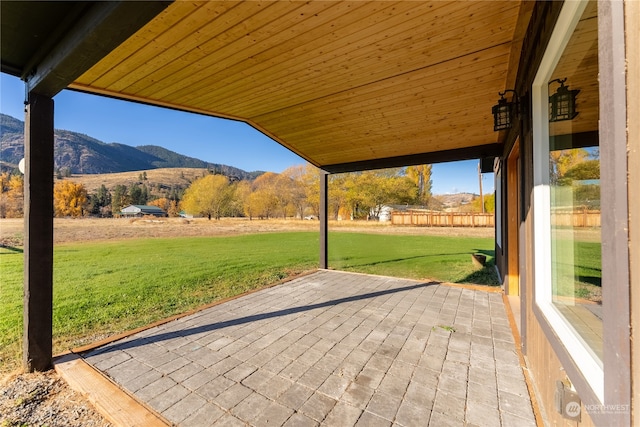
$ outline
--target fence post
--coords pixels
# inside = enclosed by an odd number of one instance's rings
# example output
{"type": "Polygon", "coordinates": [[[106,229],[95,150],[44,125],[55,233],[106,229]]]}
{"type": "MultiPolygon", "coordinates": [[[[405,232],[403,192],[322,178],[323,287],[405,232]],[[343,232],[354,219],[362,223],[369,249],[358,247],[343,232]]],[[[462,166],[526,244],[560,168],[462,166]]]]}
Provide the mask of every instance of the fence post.
{"type": "Polygon", "coordinates": [[[320,176],[320,209],[319,216],[320,228],[319,263],[321,269],[328,269],[328,173],[324,171],[321,171],[320,176]]]}

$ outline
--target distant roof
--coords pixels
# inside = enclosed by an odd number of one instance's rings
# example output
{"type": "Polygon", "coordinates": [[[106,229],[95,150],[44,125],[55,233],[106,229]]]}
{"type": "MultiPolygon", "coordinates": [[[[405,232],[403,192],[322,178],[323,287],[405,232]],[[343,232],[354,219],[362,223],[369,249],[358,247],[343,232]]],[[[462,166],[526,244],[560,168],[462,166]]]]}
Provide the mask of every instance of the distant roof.
{"type": "Polygon", "coordinates": [[[166,212],[162,209],[156,206],[146,205],[130,205],[122,209],[122,211],[129,210],[138,210],[142,212],[147,212],[149,213],[154,212],[158,213],[162,213],[166,212]],[[130,209],[133,208],[135,209],[130,209]]]}

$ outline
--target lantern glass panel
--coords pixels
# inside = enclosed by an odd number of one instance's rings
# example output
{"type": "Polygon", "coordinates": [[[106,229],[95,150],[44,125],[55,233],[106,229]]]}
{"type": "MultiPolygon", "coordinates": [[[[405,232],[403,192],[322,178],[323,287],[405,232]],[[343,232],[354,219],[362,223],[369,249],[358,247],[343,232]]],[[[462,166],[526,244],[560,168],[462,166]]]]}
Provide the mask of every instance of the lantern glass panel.
{"type": "Polygon", "coordinates": [[[556,93],[550,96],[549,113],[550,120],[551,122],[567,120],[572,120],[577,114],[575,110],[575,98],[579,91],[580,90],[569,90],[566,86],[562,85],[557,91],[556,93]]]}
{"type": "Polygon", "coordinates": [[[503,100],[500,100],[499,103],[492,108],[492,112],[494,117],[494,131],[509,129],[511,127],[512,115],[512,103],[507,102],[503,100]]]}
{"type": "Polygon", "coordinates": [[[570,117],[571,107],[571,99],[570,94],[559,94],[557,100],[557,115],[558,119],[567,119],[570,117]]]}

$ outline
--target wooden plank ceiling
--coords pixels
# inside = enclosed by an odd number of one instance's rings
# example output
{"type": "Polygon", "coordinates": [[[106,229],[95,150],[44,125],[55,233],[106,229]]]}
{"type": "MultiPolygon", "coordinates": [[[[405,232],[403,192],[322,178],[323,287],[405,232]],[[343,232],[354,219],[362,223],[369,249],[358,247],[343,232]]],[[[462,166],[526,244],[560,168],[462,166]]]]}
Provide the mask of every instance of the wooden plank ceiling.
{"type": "MultiPolygon", "coordinates": [[[[566,79],[565,85],[572,89],[581,90],[576,98],[576,110],[579,114],[572,120],[550,123],[550,136],[567,135],[597,131],[599,127],[598,47],[597,18],[597,2],[590,2],[577,25],[552,75],[550,80],[559,79],[566,79]]],[[[549,95],[555,93],[560,84],[554,82],[549,85],[549,95]]]]}
{"type": "Polygon", "coordinates": [[[522,3],[513,1],[397,1],[300,1],[183,2],[174,3],[69,86],[75,89],[215,116],[244,120],[317,166],[331,170],[330,166],[496,144],[499,133],[493,133],[491,107],[498,101],[498,93],[509,86],[509,63],[518,64],[511,51],[519,53],[518,20],[522,3]]]}

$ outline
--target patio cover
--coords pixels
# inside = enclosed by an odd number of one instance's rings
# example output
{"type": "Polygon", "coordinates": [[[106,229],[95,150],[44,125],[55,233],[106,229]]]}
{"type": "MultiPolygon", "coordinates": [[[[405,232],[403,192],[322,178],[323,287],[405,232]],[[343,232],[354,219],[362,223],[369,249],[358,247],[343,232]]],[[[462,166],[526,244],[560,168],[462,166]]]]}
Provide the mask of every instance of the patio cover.
{"type": "Polygon", "coordinates": [[[28,91],[51,96],[65,88],[247,122],[321,169],[333,172],[494,156],[501,154],[502,135],[493,131],[491,111],[499,92],[514,86],[521,45],[534,2],[485,1],[481,2],[451,1],[307,1],[105,2],[2,2],[2,71],[25,79],[28,91]]]}

